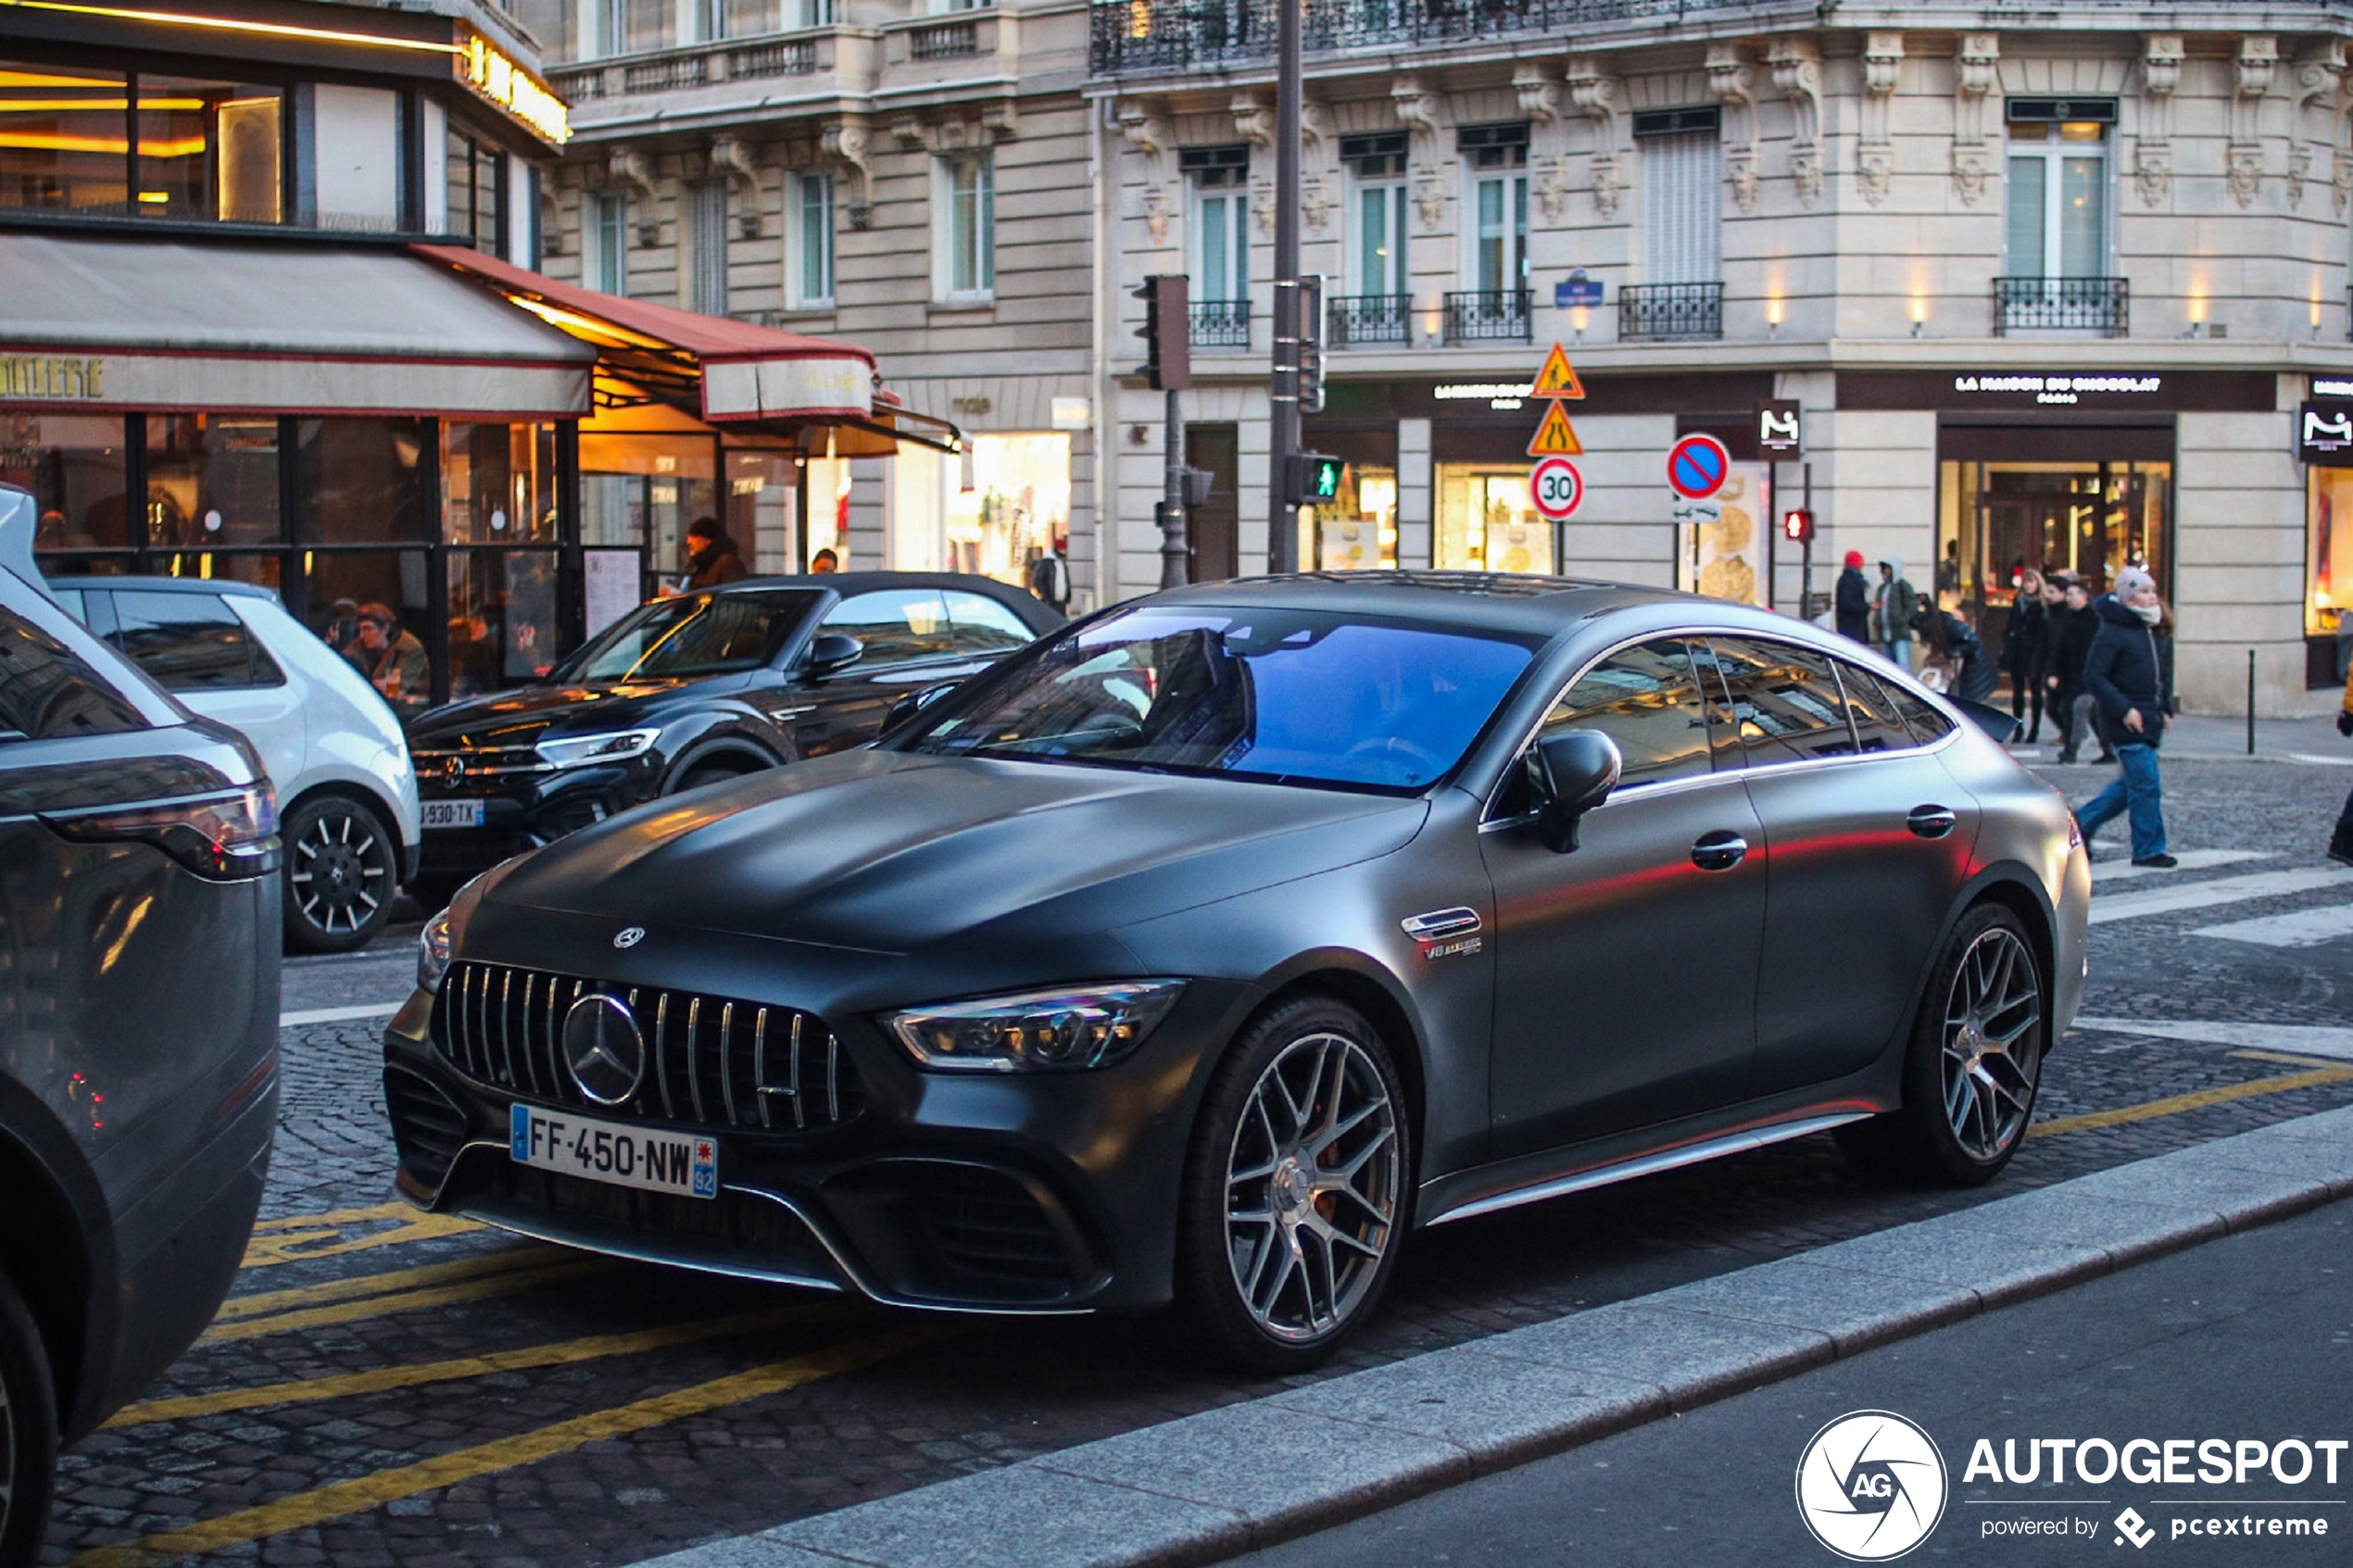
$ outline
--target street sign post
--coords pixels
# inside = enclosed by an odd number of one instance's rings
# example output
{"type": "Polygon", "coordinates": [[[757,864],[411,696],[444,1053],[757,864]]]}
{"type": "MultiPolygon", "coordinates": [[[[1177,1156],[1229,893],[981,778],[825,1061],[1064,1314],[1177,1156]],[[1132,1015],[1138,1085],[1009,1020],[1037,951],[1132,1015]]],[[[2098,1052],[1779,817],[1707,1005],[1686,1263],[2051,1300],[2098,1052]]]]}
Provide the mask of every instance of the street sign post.
{"type": "Polygon", "coordinates": [[[1730,471],[1730,455],[1722,442],[1711,435],[1696,433],[1682,437],[1674,444],[1667,456],[1667,483],[1678,496],[1700,501],[1715,495],[1722,486],[1730,471]]]}
{"type": "Polygon", "coordinates": [[[1529,487],[1532,503],[1541,516],[1553,522],[1562,522],[1574,512],[1581,501],[1583,491],[1581,476],[1576,466],[1564,457],[1546,457],[1535,463],[1529,471],[1529,487]]]}
{"type": "Polygon", "coordinates": [[[1528,454],[1532,457],[1562,456],[1570,457],[1582,455],[1582,448],[1561,402],[1554,401],[1547,404],[1547,412],[1528,448],[1528,454]]]}

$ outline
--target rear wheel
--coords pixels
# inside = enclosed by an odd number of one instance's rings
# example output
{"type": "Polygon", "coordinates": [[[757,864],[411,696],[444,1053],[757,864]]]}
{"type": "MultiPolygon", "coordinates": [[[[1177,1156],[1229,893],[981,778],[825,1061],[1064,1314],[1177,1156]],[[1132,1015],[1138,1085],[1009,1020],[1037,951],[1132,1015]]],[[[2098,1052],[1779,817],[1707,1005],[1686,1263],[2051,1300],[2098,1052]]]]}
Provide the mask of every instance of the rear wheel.
{"type": "Polygon", "coordinates": [[[6,1276],[0,1276],[0,1565],[31,1564],[38,1558],[46,1529],[57,1449],[57,1418],[50,1367],[39,1333],[26,1307],[6,1276]]]}
{"type": "Polygon", "coordinates": [[[1188,1160],[1178,1238],[1177,1309],[1187,1326],[1218,1361],[1255,1373],[1282,1374],[1306,1370],[1325,1361],[1376,1309],[1395,1264],[1410,1202],[1410,1129],[1398,1077],[1386,1043],[1361,1015],[1336,1001],[1310,997],[1282,1005],[1250,1025],[1219,1068],[1205,1098],[1188,1160]]]}
{"type": "Polygon", "coordinates": [[[1852,1160],[1876,1173],[1957,1185],[1977,1185],[1991,1180],[2012,1159],[2032,1118],[2045,1044],[2044,978],[2031,939],[2017,914],[1998,905],[1984,904],[1969,910],[1949,939],[1923,999],[1904,1067],[1902,1109],[1838,1130],[1838,1142],[1852,1160]]]}
{"type": "Polygon", "coordinates": [[[343,952],[364,946],[385,925],[398,884],[397,843],[372,809],[343,796],[326,796],[308,799],[290,813],[281,829],[285,847],[284,926],[289,946],[302,952],[343,952]]]}

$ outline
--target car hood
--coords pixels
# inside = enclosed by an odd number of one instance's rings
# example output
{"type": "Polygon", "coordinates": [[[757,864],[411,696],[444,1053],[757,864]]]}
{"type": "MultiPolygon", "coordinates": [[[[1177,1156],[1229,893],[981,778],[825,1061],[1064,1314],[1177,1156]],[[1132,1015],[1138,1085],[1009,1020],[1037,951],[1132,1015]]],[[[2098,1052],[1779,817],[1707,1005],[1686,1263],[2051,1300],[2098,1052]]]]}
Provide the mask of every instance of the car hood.
{"type": "Polygon", "coordinates": [[[935,758],[858,750],[649,803],[533,854],[496,886],[493,902],[660,928],[693,928],[890,953],[906,953],[1018,916],[1018,935],[1032,942],[1163,915],[1388,853],[1410,841],[1428,814],[1424,800],[1053,764],[935,758]]]}
{"type": "Polygon", "coordinates": [[[605,685],[572,684],[532,685],[457,701],[418,717],[407,728],[412,746],[491,746],[525,744],[549,727],[578,732],[626,727],[666,705],[666,700],[691,684],[711,695],[742,685],[742,676],[713,676],[696,682],[674,680],[605,685]]]}

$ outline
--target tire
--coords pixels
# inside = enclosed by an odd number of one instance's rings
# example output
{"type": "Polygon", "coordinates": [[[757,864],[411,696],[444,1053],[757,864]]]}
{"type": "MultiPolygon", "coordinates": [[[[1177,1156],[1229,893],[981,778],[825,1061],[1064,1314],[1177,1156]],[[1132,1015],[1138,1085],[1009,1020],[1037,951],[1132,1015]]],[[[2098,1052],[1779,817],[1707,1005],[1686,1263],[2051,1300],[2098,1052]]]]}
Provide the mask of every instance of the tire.
{"type": "Polygon", "coordinates": [[[350,952],[371,940],[386,923],[399,883],[398,844],[374,809],[346,796],[312,797],[289,813],[281,829],[285,847],[284,930],[288,947],[300,953],[350,952]]]}
{"type": "Polygon", "coordinates": [[[1834,1136],[1851,1161],[1875,1174],[1952,1186],[1977,1186],[1994,1179],[2014,1156],[2032,1119],[2047,1038],[2047,981],[2031,936],[2017,915],[1998,904],[1981,904],[1967,912],[1950,936],[1924,993],[1903,1068],[1901,1109],[1838,1129],[1834,1136]]]}
{"type": "Polygon", "coordinates": [[[40,1334],[20,1297],[5,1275],[0,1275],[0,1568],[19,1568],[37,1561],[46,1533],[58,1446],[57,1417],[51,1369],[40,1334]]]}
{"type": "Polygon", "coordinates": [[[1183,1176],[1176,1264],[1176,1311],[1181,1327],[1220,1366],[1277,1375],[1308,1370],[1326,1361],[1378,1308],[1409,1223],[1414,1171],[1410,1117],[1388,1046],[1360,1013],[1331,999],[1310,997],[1279,1005],[1250,1023],[1215,1071],[1196,1123],[1183,1176]]]}

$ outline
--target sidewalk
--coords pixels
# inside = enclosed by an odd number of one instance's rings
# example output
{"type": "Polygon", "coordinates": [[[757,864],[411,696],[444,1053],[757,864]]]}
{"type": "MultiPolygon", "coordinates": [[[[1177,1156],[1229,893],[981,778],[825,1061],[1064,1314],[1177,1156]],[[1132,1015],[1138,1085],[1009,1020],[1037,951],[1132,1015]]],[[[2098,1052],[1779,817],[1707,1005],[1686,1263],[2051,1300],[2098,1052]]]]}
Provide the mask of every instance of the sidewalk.
{"type": "MultiPolygon", "coordinates": [[[[2161,746],[2161,758],[2168,762],[2218,760],[2287,763],[2353,768],[2353,742],[2338,735],[2332,716],[2294,719],[2258,719],[2255,752],[2249,755],[2245,718],[2183,714],[2170,725],[2161,746]]],[[[2010,746],[2012,755],[2025,761],[2049,766],[2057,746],[2047,738],[2040,746],[2010,746]]],[[[2082,751],[2087,766],[2096,748],[2088,743],[2082,751]]]]}

